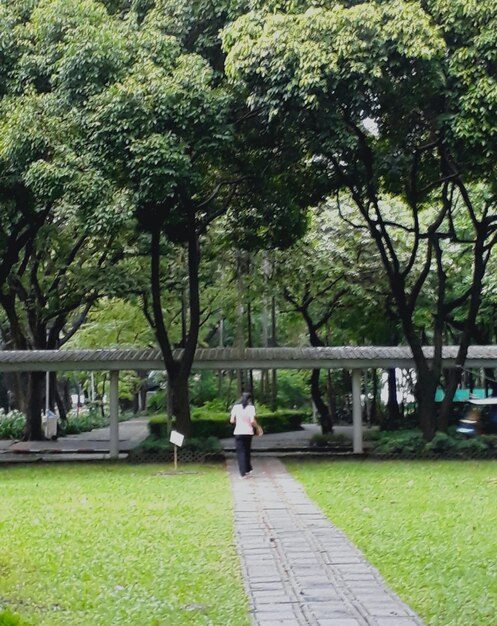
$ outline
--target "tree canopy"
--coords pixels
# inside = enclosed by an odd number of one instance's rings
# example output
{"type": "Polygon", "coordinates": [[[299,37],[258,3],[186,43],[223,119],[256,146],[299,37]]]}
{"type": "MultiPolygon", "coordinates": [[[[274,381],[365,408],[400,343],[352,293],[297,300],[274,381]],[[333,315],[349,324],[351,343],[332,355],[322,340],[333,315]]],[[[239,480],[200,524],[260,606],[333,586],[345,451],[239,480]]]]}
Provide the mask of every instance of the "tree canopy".
{"type": "MultiPolygon", "coordinates": [[[[393,0],[326,2],[303,0],[194,0],[0,0],[0,300],[4,338],[17,348],[58,347],[76,331],[99,298],[124,298],[140,304],[162,351],[173,398],[173,411],[186,433],[189,427],[188,377],[199,336],[207,342],[222,318],[230,320],[232,336],[241,333],[240,299],[245,302],[250,333],[253,314],[260,316],[267,342],[267,315],[271,305],[275,341],[277,308],[281,309],[281,326],[300,313],[311,342],[379,340],[392,325],[412,348],[417,367],[420,416],[426,438],[446,424],[446,415],[459,375],[442,377],[441,349],[448,336],[460,344],[458,363],[462,367],[470,341],[479,334],[481,300],[482,326],[488,327],[494,296],[487,278],[496,235],[497,99],[497,9],[491,0],[393,0]],[[442,379],[448,399],[438,426],[433,420],[434,391],[442,379]],[[435,346],[436,359],[428,363],[420,348],[427,341],[435,346]],[[271,252],[272,283],[261,250],[271,252]],[[173,359],[173,347],[185,348],[180,361],[173,359]],[[240,294],[245,283],[252,299],[240,294]],[[331,325],[324,338],[317,331],[331,325]]],[[[40,389],[30,417],[36,435],[40,389]]]]}

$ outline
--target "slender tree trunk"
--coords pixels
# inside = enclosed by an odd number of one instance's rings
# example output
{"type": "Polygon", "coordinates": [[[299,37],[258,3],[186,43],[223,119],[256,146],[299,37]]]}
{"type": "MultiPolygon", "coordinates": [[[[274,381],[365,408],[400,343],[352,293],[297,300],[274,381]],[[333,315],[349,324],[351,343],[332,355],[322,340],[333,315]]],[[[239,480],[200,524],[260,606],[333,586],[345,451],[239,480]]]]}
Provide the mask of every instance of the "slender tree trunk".
{"type": "Polygon", "coordinates": [[[375,368],[372,371],[372,391],[373,397],[371,411],[371,423],[373,424],[377,423],[378,403],[378,393],[379,389],[378,380],[378,372],[375,368]]]}
{"type": "MultiPolygon", "coordinates": [[[[277,327],[276,304],[276,299],[273,295],[271,302],[271,346],[276,348],[277,344],[277,327]]],[[[271,409],[276,412],[277,406],[278,383],[277,370],[273,368],[271,379],[271,409]]]]}
{"type": "Polygon", "coordinates": [[[337,404],[335,387],[334,386],[330,370],[328,368],[327,373],[327,387],[328,403],[330,414],[334,420],[336,416],[337,404]]]}
{"type": "Polygon", "coordinates": [[[400,411],[397,396],[397,389],[396,372],[395,368],[390,368],[387,372],[388,378],[387,382],[388,392],[387,409],[388,415],[388,419],[395,422],[400,419],[400,411]]]}
{"type": "Polygon", "coordinates": [[[449,423],[449,417],[453,404],[453,397],[459,383],[461,374],[461,370],[465,363],[468,350],[475,328],[476,320],[481,303],[481,295],[483,280],[488,259],[484,252],[485,235],[486,231],[480,228],[475,244],[473,256],[474,261],[473,270],[472,290],[470,296],[467,315],[459,345],[459,349],[456,359],[456,367],[450,373],[444,399],[440,408],[439,425],[440,430],[446,431],[449,423]]]}
{"type": "Polygon", "coordinates": [[[438,381],[438,377],[430,371],[420,372],[418,369],[417,391],[416,396],[417,396],[419,423],[425,440],[430,441],[434,436],[436,428],[436,417],[435,395],[438,381]]]}
{"type": "Polygon", "coordinates": [[[42,428],[41,419],[43,407],[43,401],[45,382],[45,372],[30,372],[28,375],[28,403],[26,417],[26,424],[24,436],[24,441],[38,441],[44,439],[42,428]]]}
{"type": "MultiPolygon", "coordinates": [[[[240,251],[237,255],[237,314],[236,337],[236,346],[241,350],[244,346],[244,330],[243,326],[244,322],[244,300],[242,262],[241,254],[240,251]]],[[[245,389],[244,371],[240,369],[237,371],[238,393],[240,396],[245,389]]]]}
{"type": "Polygon", "coordinates": [[[53,395],[55,403],[57,407],[59,417],[63,421],[67,421],[67,416],[66,407],[62,397],[61,396],[57,384],[54,385],[53,391],[53,395]]]}
{"type": "Polygon", "coordinates": [[[323,401],[321,395],[319,383],[320,379],[320,369],[313,369],[311,376],[311,392],[313,401],[318,411],[321,428],[323,434],[332,433],[333,431],[333,423],[327,406],[323,401]]]}
{"type": "MultiPolygon", "coordinates": [[[[252,328],[252,313],[251,304],[249,300],[247,303],[247,347],[253,347],[252,328]]],[[[252,395],[254,391],[253,378],[253,370],[250,368],[248,372],[249,376],[249,390],[252,395]]]]}

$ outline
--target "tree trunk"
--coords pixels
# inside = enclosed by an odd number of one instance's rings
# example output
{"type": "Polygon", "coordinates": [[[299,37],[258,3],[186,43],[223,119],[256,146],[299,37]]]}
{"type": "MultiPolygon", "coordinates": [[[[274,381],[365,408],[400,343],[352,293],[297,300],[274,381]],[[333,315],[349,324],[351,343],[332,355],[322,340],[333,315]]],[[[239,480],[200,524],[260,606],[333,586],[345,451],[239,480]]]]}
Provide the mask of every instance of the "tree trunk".
{"type": "Polygon", "coordinates": [[[388,398],[387,403],[388,419],[391,421],[398,421],[400,418],[400,411],[397,396],[397,391],[396,372],[395,368],[388,369],[388,398]]]}
{"type": "Polygon", "coordinates": [[[63,399],[61,396],[56,382],[53,389],[53,395],[60,419],[63,421],[67,421],[67,413],[65,404],[63,399]]]}
{"type": "Polygon", "coordinates": [[[378,398],[379,385],[378,384],[378,372],[375,368],[372,371],[372,393],[373,397],[371,409],[371,423],[373,424],[377,423],[378,398]]]}
{"type": "Polygon", "coordinates": [[[26,424],[24,436],[24,441],[39,441],[44,439],[41,422],[43,406],[43,400],[45,384],[45,372],[30,372],[28,380],[28,404],[26,418],[26,424]]]}
{"type": "Polygon", "coordinates": [[[450,411],[453,405],[453,399],[460,381],[460,370],[456,369],[452,369],[446,373],[446,384],[444,392],[444,399],[441,404],[438,425],[438,429],[444,432],[446,432],[448,428],[450,411]]]}
{"type": "Polygon", "coordinates": [[[330,414],[333,420],[336,416],[337,404],[335,387],[334,387],[330,370],[328,368],[327,373],[327,389],[328,403],[330,414]]]}
{"type": "MultiPolygon", "coordinates": [[[[252,327],[252,312],[250,300],[247,303],[247,348],[253,348],[252,327]]],[[[249,384],[249,390],[252,395],[254,393],[253,374],[253,370],[249,368],[248,372],[249,384]]]]}
{"type": "Polygon", "coordinates": [[[435,402],[435,395],[437,384],[437,377],[429,371],[421,373],[418,369],[418,378],[416,386],[416,393],[418,408],[418,414],[420,426],[423,436],[426,441],[431,441],[435,433],[435,415],[436,411],[435,402]]]}
{"type": "Polygon", "coordinates": [[[178,375],[171,377],[170,382],[169,389],[171,396],[171,402],[173,418],[176,430],[177,430],[186,437],[190,436],[192,431],[191,424],[191,418],[189,396],[188,377],[178,375]]]}
{"type": "Polygon", "coordinates": [[[273,412],[277,410],[278,406],[277,394],[278,390],[278,386],[277,369],[272,369],[271,372],[271,409],[273,412]]]}
{"type": "MultiPolygon", "coordinates": [[[[244,295],[243,282],[242,259],[241,252],[238,252],[237,257],[237,279],[236,283],[237,289],[236,334],[235,340],[237,348],[241,350],[244,346],[244,295]]],[[[237,372],[238,393],[239,397],[245,390],[244,371],[240,369],[237,372]]]]}
{"type": "Polygon", "coordinates": [[[311,392],[313,401],[318,411],[321,428],[323,434],[332,433],[333,431],[333,423],[327,406],[323,401],[321,395],[319,383],[320,375],[320,369],[313,369],[311,376],[311,392]]]}

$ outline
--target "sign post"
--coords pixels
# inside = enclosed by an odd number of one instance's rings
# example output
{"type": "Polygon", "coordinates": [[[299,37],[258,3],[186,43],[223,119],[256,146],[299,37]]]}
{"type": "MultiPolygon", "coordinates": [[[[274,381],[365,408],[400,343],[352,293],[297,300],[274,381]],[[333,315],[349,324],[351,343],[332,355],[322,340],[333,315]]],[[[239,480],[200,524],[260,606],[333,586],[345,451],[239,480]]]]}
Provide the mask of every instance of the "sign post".
{"type": "Polygon", "coordinates": [[[177,472],[177,448],[182,447],[184,440],[184,435],[183,435],[177,431],[172,430],[170,436],[170,441],[173,445],[174,461],[174,468],[177,472]]]}

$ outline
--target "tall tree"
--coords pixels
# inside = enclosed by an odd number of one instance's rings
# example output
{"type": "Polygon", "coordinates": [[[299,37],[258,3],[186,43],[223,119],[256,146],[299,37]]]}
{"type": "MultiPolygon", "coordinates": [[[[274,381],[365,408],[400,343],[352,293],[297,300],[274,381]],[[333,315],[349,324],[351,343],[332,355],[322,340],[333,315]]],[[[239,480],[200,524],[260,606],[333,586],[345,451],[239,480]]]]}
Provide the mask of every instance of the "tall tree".
{"type": "MultiPolygon", "coordinates": [[[[497,9],[491,1],[468,5],[464,0],[415,2],[393,1],[312,7],[304,3],[283,3],[277,14],[268,6],[243,16],[224,32],[228,71],[238,86],[246,90],[251,107],[290,129],[300,127],[308,158],[318,165],[327,164],[330,190],[345,190],[354,201],[382,259],[404,335],[414,354],[418,380],[417,398],[420,421],[426,439],[432,437],[436,428],[434,396],[442,374],[441,355],[448,316],[464,308],[465,325],[459,336],[458,366],[464,363],[478,311],[486,266],[495,241],[496,214],[495,173],[496,92],[494,65],[497,9]],[[422,351],[423,338],[416,323],[417,304],[431,276],[437,278],[431,333],[434,349],[434,358],[427,358],[422,351]],[[467,291],[458,294],[447,284],[455,249],[472,274],[467,291]],[[412,212],[408,221],[392,221],[384,196],[390,193],[401,194],[412,212]],[[394,242],[397,233],[404,233],[411,251],[406,263],[400,258],[394,242]]],[[[458,378],[457,368],[447,377],[446,400],[439,426],[443,429],[458,378]]]]}

